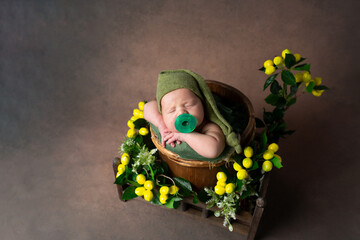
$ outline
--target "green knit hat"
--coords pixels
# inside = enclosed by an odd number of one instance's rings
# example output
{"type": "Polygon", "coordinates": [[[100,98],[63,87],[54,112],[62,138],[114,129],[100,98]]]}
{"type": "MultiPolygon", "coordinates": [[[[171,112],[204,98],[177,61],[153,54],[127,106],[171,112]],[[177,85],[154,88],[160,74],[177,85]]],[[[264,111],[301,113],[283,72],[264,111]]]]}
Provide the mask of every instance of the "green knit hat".
{"type": "Polygon", "coordinates": [[[223,117],[220,113],[217,107],[216,103],[212,94],[210,90],[204,80],[201,76],[191,71],[183,69],[173,70],[162,71],[159,75],[158,80],[156,97],[159,111],[161,112],[161,100],[164,95],[174,90],[182,88],[186,88],[190,90],[195,94],[203,101],[205,109],[208,115],[209,120],[214,123],[218,125],[222,130],[226,138],[226,141],[229,146],[234,147],[237,153],[241,153],[242,149],[238,137],[236,133],[232,131],[232,127],[230,125],[223,117]]]}

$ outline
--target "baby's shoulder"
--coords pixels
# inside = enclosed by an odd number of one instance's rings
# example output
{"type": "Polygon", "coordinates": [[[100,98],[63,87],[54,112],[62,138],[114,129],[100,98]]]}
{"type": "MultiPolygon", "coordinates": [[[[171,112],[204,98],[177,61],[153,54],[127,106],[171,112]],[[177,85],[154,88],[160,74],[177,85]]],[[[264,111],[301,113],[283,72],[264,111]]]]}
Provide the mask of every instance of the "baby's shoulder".
{"type": "Polygon", "coordinates": [[[202,133],[211,132],[221,132],[222,134],[222,131],[220,127],[216,124],[212,122],[208,122],[205,124],[204,125],[201,130],[202,133]]]}

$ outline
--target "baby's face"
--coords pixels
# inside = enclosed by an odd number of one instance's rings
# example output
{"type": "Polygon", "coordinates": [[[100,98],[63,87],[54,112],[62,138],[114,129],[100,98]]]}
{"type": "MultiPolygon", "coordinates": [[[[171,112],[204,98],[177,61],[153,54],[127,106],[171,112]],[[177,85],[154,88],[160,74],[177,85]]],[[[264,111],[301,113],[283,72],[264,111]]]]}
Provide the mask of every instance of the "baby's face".
{"type": "Polygon", "coordinates": [[[203,105],[201,99],[194,94],[191,90],[185,88],[181,88],[170,92],[163,96],[161,100],[162,114],[164,122],[167,128],[171,131],[178,132],[175,127],[175,119],[180,115],[185,113],[193,115],[197,120],[197,127],[203,122],[204,116],[204,110],[203,105]]]}

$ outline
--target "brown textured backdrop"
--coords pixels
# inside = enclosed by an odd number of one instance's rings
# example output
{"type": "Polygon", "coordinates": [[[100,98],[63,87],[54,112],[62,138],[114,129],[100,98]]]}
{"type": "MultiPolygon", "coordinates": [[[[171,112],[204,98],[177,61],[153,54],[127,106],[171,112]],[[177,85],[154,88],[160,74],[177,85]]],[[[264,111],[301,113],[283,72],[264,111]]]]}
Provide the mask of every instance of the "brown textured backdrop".
{"type": "Polygon", "coordinates": [[[356,239],[360,238],[359,177],[359,87],[360,71],[358,66],[360,36],[358,28],[360,4],[357,0],[269,1],[262,0],[182,1],[7,1],[1,0],[0,5],[0,228],[2,239],[232,239],[239,237],[224,229],[205,225],[194,220],[138,202],[120,203],[113,181],[111,162],[127,129],[126,123],[138,101],[154,98],[157,75],[161,70],[173,68],[189,68],[206,78],[222,81],[239,89],[250,98],[259,117],[265,105],[263,99],[267,94],[261,91],[266,76],[257,70],[265,60],[288,48],[305,56],[312,65],[313,75],[320,76],[331,89],[320,98],[303,95],[285,117],[289,127],[298,131],[280,144],[285,167],[273,173],[268,193],[268,203],[258,233],[260,239],[356,239]]]}

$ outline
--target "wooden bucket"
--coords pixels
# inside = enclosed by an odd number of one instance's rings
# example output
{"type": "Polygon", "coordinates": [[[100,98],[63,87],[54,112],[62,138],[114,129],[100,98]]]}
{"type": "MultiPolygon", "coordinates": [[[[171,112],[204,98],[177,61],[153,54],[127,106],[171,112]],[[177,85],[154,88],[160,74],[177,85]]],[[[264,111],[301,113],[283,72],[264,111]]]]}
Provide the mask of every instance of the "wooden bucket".
{"type": "MultiPolygon", "coordinates": [[[[155,134],[151,128],[151,137],[153,142],[157,148],[161,159],[167,163],[171,172],[174,177],[181,177],[186,179],[191,182],[195,190],[200,190],[206,187],[210,187],[215,186],[217,180],[216,177],[216,173],[220,171],[220,166],[224,165],[226,161],[223,161],[213,164],[206,161],[183,159],[176,154],[163,147],[155,134]]],[[[252,105],[248,98],[238,90],[226,84],[211,80],[206,80],[206,82],[212,92],[224,99],[242,104],[245,106],[249,119],[247,126],[241,135],[241,145],[244,147],[251,141],[255,133],[255,117],[252,105]]]]}

